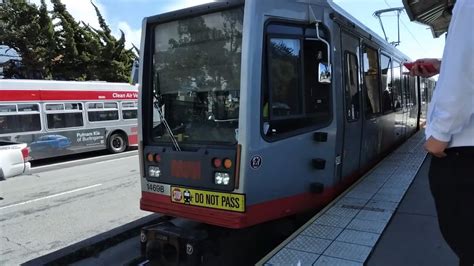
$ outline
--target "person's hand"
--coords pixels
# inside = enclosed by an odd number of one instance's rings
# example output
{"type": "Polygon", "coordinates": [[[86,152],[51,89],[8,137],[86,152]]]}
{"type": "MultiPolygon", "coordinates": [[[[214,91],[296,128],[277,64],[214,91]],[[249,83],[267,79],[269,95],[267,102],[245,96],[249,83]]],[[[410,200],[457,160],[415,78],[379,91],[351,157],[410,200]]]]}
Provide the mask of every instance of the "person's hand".
{"type": "Polygon", "coordinates": [[[429,58],[425,58],[423,59],[419,59],[414,62],[414,66],[410,69],[410,75],[415,76],[420,76],[426,78],[428,78],[436,75],[439,74],[441,65],[441,61],[439,59],[429,58]],[[423,64],[430,64],[435,68],[434,72],[428,70],[423,64]]]}
{"type": "Polygon", "coordinates": [[[432,137],[431,137],[425,142],[424,147],[426,151],[434,156],[439,157],[437,158],[442,158],[446,156],[446,154],[444,151],[448,146],[448,142],[444,142],[436,139],[432,137]]]}

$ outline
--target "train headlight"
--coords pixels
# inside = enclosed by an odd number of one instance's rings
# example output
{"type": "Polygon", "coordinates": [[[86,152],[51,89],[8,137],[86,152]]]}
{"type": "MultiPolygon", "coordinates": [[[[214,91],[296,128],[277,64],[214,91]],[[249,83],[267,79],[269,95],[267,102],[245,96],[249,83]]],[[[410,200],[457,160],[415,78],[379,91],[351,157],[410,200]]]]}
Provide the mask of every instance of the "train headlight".
{"type": "Polygon", "coordinates": [[[160,177],[161,173],[161,171],[159,167],[157,166],[151,166],[147,169],[149,169],[149,172],[148,173],[150,177],[160,177]]]}
{"type": "Polygon", "coordinates": [[[228,185],[230,181],[230,177],[229,173],[221,172],[215,172],[214,179],[214,183],[218,185],[228,185]]]}

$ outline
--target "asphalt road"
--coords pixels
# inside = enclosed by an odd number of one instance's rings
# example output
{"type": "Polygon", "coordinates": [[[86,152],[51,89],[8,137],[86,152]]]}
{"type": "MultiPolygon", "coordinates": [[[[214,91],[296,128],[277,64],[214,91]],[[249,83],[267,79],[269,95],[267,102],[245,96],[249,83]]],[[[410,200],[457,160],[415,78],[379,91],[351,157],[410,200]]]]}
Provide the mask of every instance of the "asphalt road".
{"type": "Polygon", "coordinates": [[[140,187],[139,179],[138,160],[136,153],[130,153],[130,156],[121,157],[99,158],[91,160],[86,160],[44,168],[40,171],[33,171],[33,175],[25,175],[9,179],[0,183],[0,265],[16,265],[120,226],[150,214],[139,209],[140,187]]]}

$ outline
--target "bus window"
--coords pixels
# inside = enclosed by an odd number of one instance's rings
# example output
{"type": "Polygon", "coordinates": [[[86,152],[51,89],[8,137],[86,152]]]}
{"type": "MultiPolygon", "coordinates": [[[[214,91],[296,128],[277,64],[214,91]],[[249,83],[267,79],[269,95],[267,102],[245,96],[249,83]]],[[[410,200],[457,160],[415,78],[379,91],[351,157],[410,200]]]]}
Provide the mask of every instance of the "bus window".
{"type": "Polygon", "coordinates": [[[363,46],[363,58],[364,64],[363,66],[364,83],[366,103],[366,108],[365,112],[367,116],[372,116],[381,112],[380,95],[379,82],[378,75],[379,73],[378,56],[377,50],[366,46],[363,46]]]}
{"type": "Polygon", "coordinates": [[[46,109],[47,125],[48,129],[56,129],[76,127],[83,127],[84,125],[82,109],[82,103],[66,103],[64,104],[46,104],[46,109]]]}
{"type": "Polygon", "coordinates": [[[32,132],[41,130],[41,122],[39,108],[38,104],[25,104],[13,105],[0,105],[0,134],[12,133],[23,132],[32,132]]]}
{"type": "Polygon", "coordinates": [[[129,119],[136,119],[137,117],[137,102],[122,102],[122,118],[126,120],[129,119]]]}
{"type": "Polygon", "coordinates": [[[46,111],[55,111],[64,110],[64,104],[60,103],[62,104],[46,104],[45,107],[46,111]]]}
{"type": "Polygon", "coordinates": [[[105,103],[89,103],[87,104],[88,108],[88,118],[89,122],[111,121],[114,121],[119,120],[118,105],[116,102],[107,102],[105,103]]]}

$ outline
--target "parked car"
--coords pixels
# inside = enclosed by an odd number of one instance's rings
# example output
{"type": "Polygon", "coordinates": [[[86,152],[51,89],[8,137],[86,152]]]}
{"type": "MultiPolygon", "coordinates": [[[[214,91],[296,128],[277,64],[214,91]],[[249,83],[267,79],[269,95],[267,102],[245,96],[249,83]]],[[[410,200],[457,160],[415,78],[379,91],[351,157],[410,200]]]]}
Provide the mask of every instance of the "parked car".
{"type": "Polygon", "coordinates": [[[20,143],[4,141],[0,141],[0,180],[19,175],[29,173],[31,166],[29,161],[28,163],[29,155],[29,150],[26,143],[20,143]]]}

